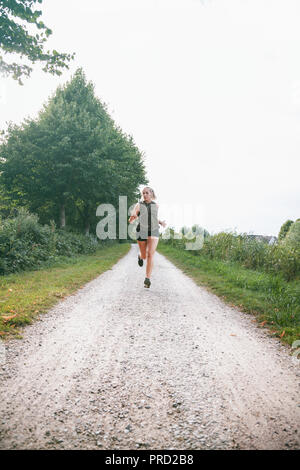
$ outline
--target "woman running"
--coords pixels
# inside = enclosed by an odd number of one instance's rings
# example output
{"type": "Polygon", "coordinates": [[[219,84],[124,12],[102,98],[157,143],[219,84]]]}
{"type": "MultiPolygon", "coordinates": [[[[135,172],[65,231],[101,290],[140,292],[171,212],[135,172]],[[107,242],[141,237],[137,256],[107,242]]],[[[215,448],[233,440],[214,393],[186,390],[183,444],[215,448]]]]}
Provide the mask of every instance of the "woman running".
{"type": "Polygon", "coordinates": [[[129,219],[129,223],[131,223],[139,216],[141,217],[136,229],[137,233],[137,242],[139,246],[140,252],[138,256],[138,262],[139,266],[143,266],[144,259],[147,259],[146,270],[146,277],[144,281],[144,287],[150,288],[151,283],[150,278],[153,267],[153,260],[159,239],[159,225],[166,226],[166,222],[158,220],[158,204],[152,200],[157,199],[153,189],[147,186],[142,191],[143,200],[137,203],[129,219]]]}

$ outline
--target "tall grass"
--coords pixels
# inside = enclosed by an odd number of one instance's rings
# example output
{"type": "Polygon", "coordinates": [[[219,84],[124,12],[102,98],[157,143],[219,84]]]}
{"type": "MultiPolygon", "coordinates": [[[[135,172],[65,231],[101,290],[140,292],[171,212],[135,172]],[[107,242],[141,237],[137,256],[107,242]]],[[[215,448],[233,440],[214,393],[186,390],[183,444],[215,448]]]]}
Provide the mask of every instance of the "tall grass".
{"type": "MultiPolygon", "coordinates": [[[[191,250],[191,253],[196,256],[205,256],[211,259],[238,262],[245,268],[257,270],[275,274],[280,274],[288,281],[300,278],[300,244],[293,245],[289,244],[281,243],[270,245],[264,242],[251,238],[246,234],[237,234],[234,232],[222,232],[205,238],[202,248],[198,250],[191,250]]],[[[186,243],[193,241],[184,237],[177,239],[174,238],[175,232],[171,233],[171,239],[161,240],[161,242],[172,246],[185,249],[186,243]]]]}
{"type": "Polygon", "coordinates": [[[191,243],[191,239],[184,237],[177,239],[175,232],[171,230],[169,239],[161,239],[158,249],[198,282],[211,288],[214,292],[248,312],[257,315],[259,321],[266,323],[273,333],[289,344],[300,338],[300,247],[282,243],[271,245],[249,237],[245,234],[223,232],[205,238],[202,248],[195,250],[186,250],[186,243],[191,243]]]}

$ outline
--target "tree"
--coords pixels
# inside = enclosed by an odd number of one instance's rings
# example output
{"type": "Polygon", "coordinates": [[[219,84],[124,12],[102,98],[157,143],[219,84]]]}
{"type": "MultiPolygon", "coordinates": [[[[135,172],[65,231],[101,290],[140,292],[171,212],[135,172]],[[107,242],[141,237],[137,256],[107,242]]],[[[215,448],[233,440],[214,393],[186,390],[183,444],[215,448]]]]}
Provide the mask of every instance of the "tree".
{"type": "MultiPolygon", "coordinates": [[[[42,70],[52,74],[61,75],[61,69],[68,68],[67,62],[73,59],[75,54],[60,53],[55,50],[44,52],[44,44],[52,32],[40,19],[42,11],[33,9],[36,3],[42,3],[43,0],[0,0],[0,48],[6,54],[17,53],[21,58],[25,57],[33,64],[38,61],[45,64],[42,70]],[[27,29],[29,25],[35,26],[39,31],[34,34],[30,34],[27,29]]],[[[17,80],[22,85],[21,77],[25,76],[29,77],[33,69],[29,65],[22,63],[7,63],[0,55],[0,73],[7,75],[12,74],[13,78],[17,80]]]]}
{"type": "Polygon", "coordinates": [[[23,204],[27,204],[31,212],[38,213],[42,224],[53,218],[63,228],[67,226],[66,215],[68,211],[68,225],[73,226],[80,224],[87,234],[92,224],[96,225],[96,207],[102,203],[110,203],[118,207],[118,195],[127,195],[130,202],[135,196],[139,185],[145,183],[145,169],[141,153],[135,145],[132,138],[126,135],[116,126],[106,110],[106,106],[95,96],[93,84],[87,81],[82,69],[78,69],[71,80],[63,86],[59,86],[54,94],[44,106],[36,120],[28,119],[20,126],[10,125],[3,143],[0,147],[0,156],[2,173],[0,182],[16,197],[21,195],[23,204]]]}
{"type": "Polygon", "coordinates": [[[278,236],[278,240],[280,241],[284,239],[289,230],[291,226],[294,222],[293,221],[289,219],[281,226],[278,236]]]}
{"type": "Polygon", "coordinates": [[[298,218],[290,227],[290,228],[285,237],[283,243],[288,246],[294,248],[299,248],[300,250],[300,221],[298,218]]]}
{"type": "Polygon", "coordinates": [[[3,185],[0,184],[0,219],[3,218],[5,218],[9,216],[13,207],[13,202],[12,202],[3,185]]]}

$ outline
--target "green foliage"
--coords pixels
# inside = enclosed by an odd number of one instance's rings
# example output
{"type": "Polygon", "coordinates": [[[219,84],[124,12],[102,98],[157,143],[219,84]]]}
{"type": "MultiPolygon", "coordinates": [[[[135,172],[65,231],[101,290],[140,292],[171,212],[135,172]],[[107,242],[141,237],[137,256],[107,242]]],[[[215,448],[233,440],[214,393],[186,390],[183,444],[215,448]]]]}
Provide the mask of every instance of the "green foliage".
{"type": "Polygon", "coordinates": [[[291,226],[294,222],[293,221],[289,219],[281,226],[278,236],[278,240],[280,241],[284,239],[291,226]]]}
{"type": "Polygon", "coordinates": [[[122,244],[109,242],[111,243],[99,243],[96,251],[89,254],[83,254],[72,257],[63,256],[52,262],[46,263],[38,269],[30,270],[1,277],[0,281],[0,336],[8,338],[12,335],[21,338],[19,327],[30,323],[66,296],[75,292],[81,287],[111,267],[123,256],[129,251],[129,244],[122,244]],[[13,311],[12,318],[7,322],[4,317],[10,315],[13,311]]]}
{"type": "Polygon", "coordinates": [[[13,211],[17,205],[17,202],[12,199],[3,184],[1,186],[1,177],[0,179],[0,219],[3,218],[8,217],[13,211]]]}
{"type": "MultiPolygon", "coordinates": [[[[207,285],[224,300],[232,305],[232,302],[244,311],[255,314],[258,320],[271,329],[273,334],[281,338],[281,340],[290,344],[300,338],[300,284],[298,279],[286,281],[281,272],[275,273],[267,273],[262,270],[246,269],[240,263],[229,260],[212,259],[203,255],[194,256],[193,252],[182,249],[177,245],[172,246],[171,241],[159,242],[158,250],[191,276],[201,285],[207,285]]],[[[263,243],[264,246],[269,246],[263,243]]]]}
{"type": "Polygon", "coordinates": [[[298,220],[292,224],[289,229],[282,243],[287,246],[291,248],[300,249],[300,220],[298,220]]]}
{"type": "Polygon", "coordinates": [[[82,254],[91,253],[95,251],[98,245],[97,238],[69,232],[55,228],[53,220],[50,225],[43,225],[39,224],[37,215],[31,214],[24,208],[20,208],[16,217],[6,219],[1,222],[0,227],[0,273],[1,275],[39,267],[52,260],[54,261],[57,256],[66,256],[71,257],[77,254],[82,254]]]}
{"type": "MultiPolygon", "coordinates": [[[[209,259],[221,260],[229,262],[237,262],[246,268],[281,275],[288,281],[299,278],[300,274],[300,256],[299,231],[300,221],[291,225],[291,229],[295,224],[295,229],[291,232],[290,239],[286,237],[284,243],[269,245],[266,243],[250,237],[246,234],[238,234],[234,232],[221,232],[214,235],[205,237],[203,247],[199,250],[190,250],[191,255],[205,257],[209,259]]],[[[165,243],[181,249],[185,249],[186,243],[192,241],[188,238],[184,237],[178,240],[175,237],[174,231],[169,240],[161,240],[165,243]]]]}
{"type": "MultiPolygon", "coordinates": [[[[6,54],[14,53],[19,54],[21,58],[26,57],[31,63],[40,62],[44,64],[43,71],[48,72],[52,74],[61,75],[61,69],[65,68],[69,68],[67,63],[74,58],[74,54],[59,53],[55,50],[45,52],[44,45],[48,38],[53,32],[39,19],[43,12],[34,9],[36,3],[42,3],[42,0],[0,0],[0,15],[1,19],[0,26],[0,48],[6,54]],[[27,29],[30,25],[30,31],[34,25],[38,30],[34,35],[30,34],[27,29]]],[[[15,63],[7,63],[0,55],[0,73],[10,75],[22,85],[21,77],[25,76],[29,77],[33,69],[29,66],[25,64],[15,63]]]]}
{"type": "Polygon", "coordinates": [[[38,214],[42,223],[48,223],[52,218],[60,227],[64,226],[62,215],[66,214],[67,224],[72,227],[83,230],[95,229],[97,224],[96,209],[100,203],[110,203],[118,207],[118,195],[127,195],[129,204],[137,197],[139,185],[146,183],[145,171],[143,156],[135,144],[131,136],[127,136],[115,124],[109,115],[104,104],[95,96],[93,83],[87,81],[82,69],[78,69],[71,80],[64,86],[59,87],[40,113],[37,120],[27,119],[20,126],[10,125],[0,149],[0,182],[15,199],[21,201],[30,211],[38,214]]]}

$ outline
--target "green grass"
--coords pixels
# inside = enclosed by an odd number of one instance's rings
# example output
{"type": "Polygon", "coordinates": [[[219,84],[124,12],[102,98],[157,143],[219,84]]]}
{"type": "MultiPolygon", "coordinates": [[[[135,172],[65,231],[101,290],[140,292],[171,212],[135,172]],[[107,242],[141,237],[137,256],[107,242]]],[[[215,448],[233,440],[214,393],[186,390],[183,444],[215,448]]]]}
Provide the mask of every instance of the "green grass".
{"type": "Polygon", "coordinates": [[[281,276],[244,268],[239,263],[221,261],[208,258],[180,248],[173,247],[166,243],[160,242],[157,250],[164,255],[198,284],[206,286],[210,291],[219,296],[227,303],[238,308],[246,313],[253,314],[256,321],[263,327],[267,328],[270,335],[280,338],[282,342],[291,345],[295,340],[300,339],[300,284],[298,280],[288,282],[281,276]]]}
{"type": "Polygon", "coordinates": [[[129,251],[130,247],[129,243],[116,243],[98,248],[95,253],[86,255],[79,255],[73,258],[61,257],[49,266],[32,271],[25,271],[20,273],[0,276],[0,337],[4,339],[12,336],[21,338],[21,334],[18,328],[30,323],[39,315],[43,313],[62,299],[80,288],[85,284],[113,266],[117,261],[129,251]]]}

